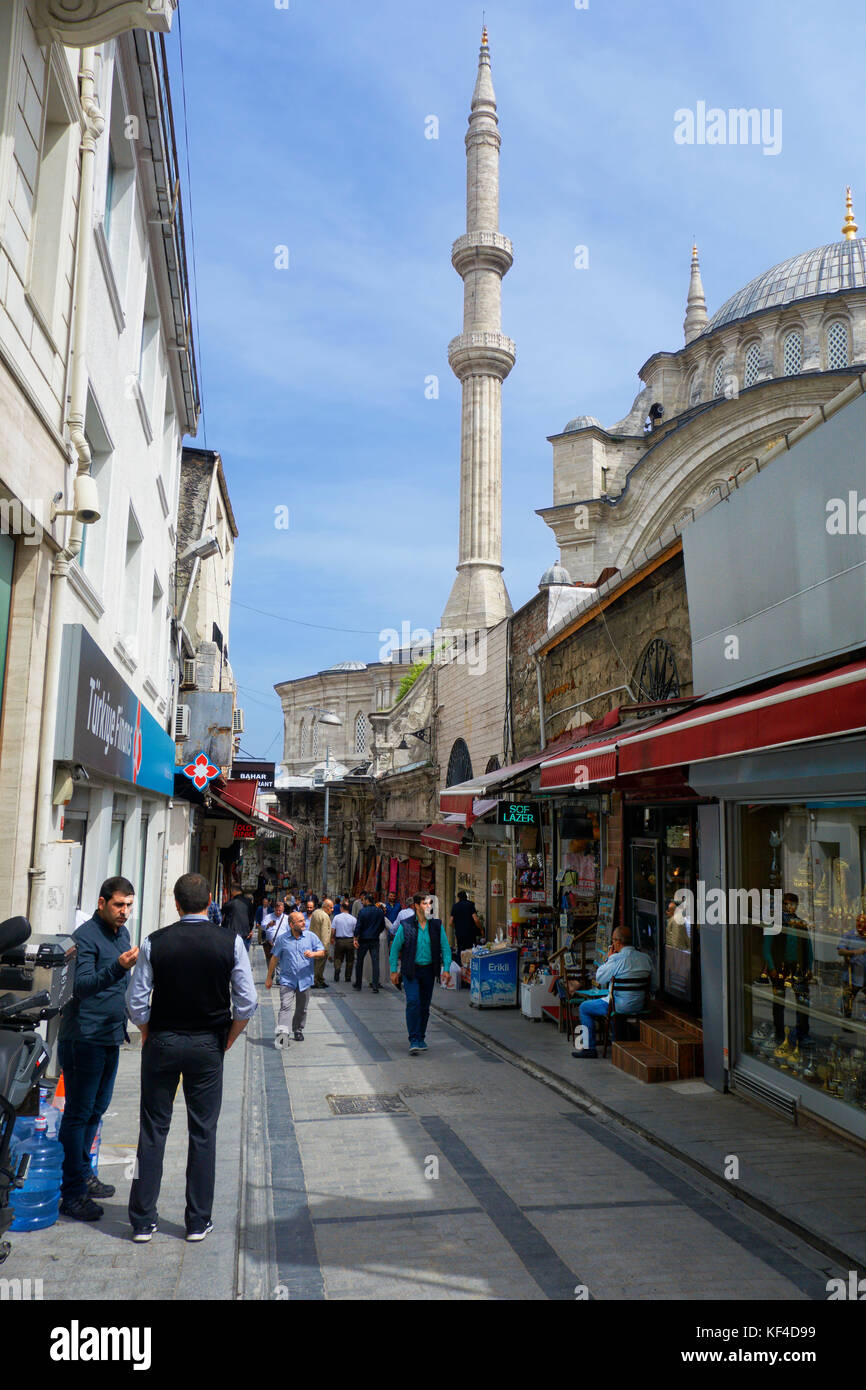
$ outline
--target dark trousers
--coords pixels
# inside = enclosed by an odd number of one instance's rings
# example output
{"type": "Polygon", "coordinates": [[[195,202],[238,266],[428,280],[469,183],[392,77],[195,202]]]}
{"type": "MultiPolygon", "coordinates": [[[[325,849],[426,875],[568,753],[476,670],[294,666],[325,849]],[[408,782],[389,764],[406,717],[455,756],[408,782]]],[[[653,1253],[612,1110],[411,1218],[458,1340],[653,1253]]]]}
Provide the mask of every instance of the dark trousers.
{"type": "Polygon", "coordinates": [[[165,1145],[171,1123],[174,1098],[181,1076],[187,1111],[189,1138],[186,1178],[186,1231],[201,1231],[211,1218],[215,1180],[216,1134],[222,1099],[224,1038],[216,1033],[186,1033],[167,1031],[150,1033],[142,1049],[140,1124],[136,1171],[129,1198],[129,1220],[134,1227],[147,1226],[157,1220],[157,1204],[161,1183],[165,1145]]]}
{"type": "MultiPolygon", "coordinates": [[[[808,1035],[809,1021],[809,982],[798,983],[793,990],[796,1013],[796,1023],[794,1035],[797,1042],[808,1035]]],[[[775,1036],[778,1043],[784,1041],[785,1031],[785,984],[783,980],[772,980],[773,999],[772,1010],[775,1036]]]]}
{"type": "Polygon", "coordinates": [[[101,1119],[111,1101],[119,1058],[119,1045],[102,1045],[83,1040],[59,1042],[58,1057],[63,1073],[66,1099],[58,1136],[64,1150],[63,1175],[61,1193],[63,1200],[84,1196],[91,1173],[90,1150],[101,1119]]]}
{"type": "Polygon", "coordinates": [[[342,938],[336,937],[334,943],[334,975],[335,983],[340,977],[340,968],[344,961],[344,974],[346,981],[350,979],[355,956],[355,951],[352,938],[342,938]]]}
{"type": "Polygon", "coordinates": [[[425,1039],[435,978],[433,965],[415,965],[415,975],[413,979],[403,976],[403,987],[406,999],[406,1018],[408,1035],[410,1044],[423,1042],[425,1039]]]}
{"type": "Polygon", "coordinates": [[[380,984],[380,943],[378,937],[371,939],[360,939],[356,958],[354,982],[356,986],[361,987],[364,962],[367,954],[371,956],[372,976],[372,984],[374,988],[378,988],[380,984]]]}

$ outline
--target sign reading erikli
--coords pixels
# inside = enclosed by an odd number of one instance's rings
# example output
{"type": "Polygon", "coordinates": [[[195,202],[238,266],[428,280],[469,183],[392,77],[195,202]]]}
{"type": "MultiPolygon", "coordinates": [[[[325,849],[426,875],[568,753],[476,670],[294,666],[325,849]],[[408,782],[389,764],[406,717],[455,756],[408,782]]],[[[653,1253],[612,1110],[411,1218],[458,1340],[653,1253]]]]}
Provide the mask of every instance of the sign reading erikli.
{"type": "Polygon", "coordinates": [[[688,922],[710,925],[762,925],[764,934],[778,934],[783,926],[782,904],[783,894],[781,890],[735,889],[707,888],[705,882],[698,880],[696,896],[690,889],[677,889],[672,898],[677,910],[675,915],[688,922]]]}

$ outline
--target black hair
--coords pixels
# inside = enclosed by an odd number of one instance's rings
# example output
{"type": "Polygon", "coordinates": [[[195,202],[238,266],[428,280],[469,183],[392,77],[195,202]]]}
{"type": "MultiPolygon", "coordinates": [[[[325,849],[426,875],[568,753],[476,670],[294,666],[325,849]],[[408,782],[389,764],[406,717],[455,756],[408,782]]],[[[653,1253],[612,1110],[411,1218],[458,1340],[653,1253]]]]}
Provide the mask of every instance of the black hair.
{"type": "Polygon", "coordinates": [[[196,873],[188,873],[181,876],[174,885],[174,896],[177,904],[184,913],[202,913],[207,907],[211,896],[208,881],[203,875],[196,873]]]}
{"type": "Polygon", "coordinates": [[[103,882],[99,892],[99,898],[107,902],[116,895],[125,897],[134,896],[135,890],[133,885],[127,878],[120,876],[114,876],[103,882]]]}

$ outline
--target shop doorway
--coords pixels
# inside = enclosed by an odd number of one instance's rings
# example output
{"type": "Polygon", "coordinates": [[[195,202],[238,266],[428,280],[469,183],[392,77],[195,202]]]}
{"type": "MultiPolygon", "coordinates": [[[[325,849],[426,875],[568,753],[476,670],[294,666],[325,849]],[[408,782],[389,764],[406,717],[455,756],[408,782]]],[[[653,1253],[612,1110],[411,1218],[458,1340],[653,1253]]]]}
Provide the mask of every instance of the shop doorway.
{"type": "Polygon", "coordinates": [[[487,907],[485,926],[485,935],[488,940],[494,940],[498,935],[506,936],[507,907],[506,886],[507,881],[508,851],[507,847],[490,846],[488,850],[488,884],[487,907]]]}
{"type": "Polygon", "coordinates": [[[632,928],[633,944],[652,958],[654,987],[662,994],[696,1013],[700,1011],[699,927],[678,892],[685,889],[694,897],[696,890],[696,813],[692,806],[644,806],[628,808],[628,872],[626,920],[632,928]]]}

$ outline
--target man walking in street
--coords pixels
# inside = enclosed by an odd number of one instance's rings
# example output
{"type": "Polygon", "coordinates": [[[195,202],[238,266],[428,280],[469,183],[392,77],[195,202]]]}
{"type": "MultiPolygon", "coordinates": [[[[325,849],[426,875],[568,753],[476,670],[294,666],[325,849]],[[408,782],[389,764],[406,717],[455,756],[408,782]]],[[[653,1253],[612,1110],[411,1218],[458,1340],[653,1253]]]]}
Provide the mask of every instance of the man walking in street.
{"type": "Polygon", "coordinates": [[[406,1017],[410,1055],[427,1050],[426,1033],[434,983],[438,974],[444,984],[450,976],[451,952],[442,921],[432,916],[432,900],[428,894],[416,893],[414,897],[415,917],[400,922],[392,945],[390,960],[392,982],[397,986],[401,975],[406,999],[406,1017]]]}
{"type": "Polygon", "coordinates": [[[303,1028],[305,1023],[311,988],[314,980],[314,962],[324,957],[324,949],[319,938],[305,926],[303,912],[295,911],[290,914],[288,931],[283,931],[275,941],[266,979],[266,989],[272,988],[275,973],[279,969],[280,1007],[275,1037],[275,1046],[286,1047],[289,1043],[290,1019],[294,1039],[299,1042],[304,1040],[303,1028]]]}
{"type": "Polygon", "coordinates": [[[134,1242],[149,1242],[157,1228],[157,1203],[161,1184],[164,1150],[171,1122],[175,1094],[182,1076],[189,1132],[185,1212],[186,1240],[202,1241],[210,1231],[215,1180],[217,1124],[221,1108],[224,1056],[247,1026],[258,1005],[248,954],[239,934],[211,924],[206,916],[211,894],[205,877],[192,873],[179,877],[173,890],[180,920],[153,933],[143,943],[130,988],[129,1015],[142,1034],[140,1129],[136,1167],[128,1203],[134,1242]]]}
{"type": "Polygon", "coordinates": [[[324,975],[332,934],[331,914],[333,907],[332,900],[325,898],[321,907],[314,910],[310,916],[308,928],[320,941],[324,949],[324,954],[315,961],[314,988],[329,988],[324,975]],[[329,903],[331,911],[327,910],[329,903]]]}
{"type": "Polygon", "coordinates": [[[386,928],[386,920],[382,908],[375,905],[374,894],[368,893],[364,895],[364,905],[358,915],[354,943],[356,952],[354,988],[361,991],[364,961],[367,954],[371,955],[372,991],[378,994],[380,985],[379,939],[381,934],[386,928]]]}
{"type": "Polygon", "coordinates": [[[237,933],[241,938],[246,949],[249,953],[254,927],[254,910],[251,900],[238,888],[233,891],[231,899],[224,909],[222,915],[222,926],[237,933]]]}
{"type": "Polygon", "coordinates": [[[355,955],[354,939],[357,922],[355,917],[349,912],[349,900],[346,896],[341,903],[341,911],[334,918],[332,923],[334,938],[334,982],[339,982],[341,965],[344,961],[344,977],[347,983],[351,976],[355,955]]]}
{"type": "Polygon", "coordinates": [[[457,895],[457,900],[453,905],[449,921],[454,933],[456,954],[459,959],[463,951],[472,949],[480,935],[480,924],[475,903],[469,900],[466,890],[461,889],[457,895]]]}
{"type": "Polygon", "coordinates": [[[114,1197],[115,1187],[101,1183],[91,1169],[90,1152],[99,1124],[111,1101],[118,1064],[120,1043],[126,1040],[126,991],[129,971],[137,959],[139,949],[131,946],[127,924],[134,900],[134,887],[125,877],[111,877],[102,884],[95,914],[72,933],[76,948],[73,996],[61,1019],[58,1054],[67,1097],[58,1136],[64,1152],[60,1213],[78,1220],[89,1221],[100,1219],[104,1209],[93,1199],[114,1197]]]}

